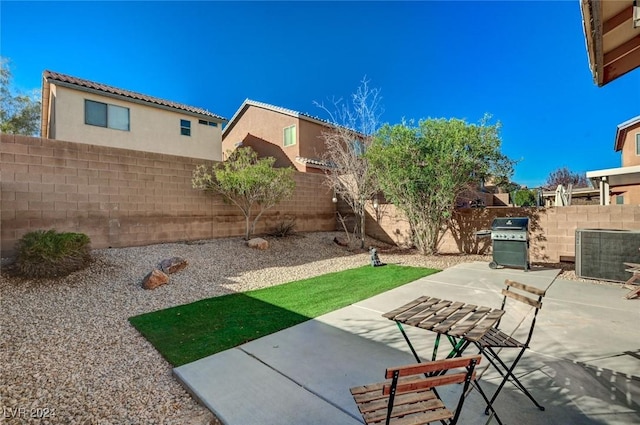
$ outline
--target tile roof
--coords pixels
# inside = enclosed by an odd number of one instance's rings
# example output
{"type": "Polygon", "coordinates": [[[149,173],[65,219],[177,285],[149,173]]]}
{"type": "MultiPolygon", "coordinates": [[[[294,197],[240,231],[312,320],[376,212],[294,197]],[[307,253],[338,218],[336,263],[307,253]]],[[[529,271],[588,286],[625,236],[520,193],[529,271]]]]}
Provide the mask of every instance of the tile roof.
{"type": "Polygon", "coordinates": [[[301,157],[297,155],[295,159],[298,163],[315,168],[327,169],[334,168],[333,163],[329,161],[318,159],[301,157]]]}
{"type": "Polygon", "coordinates": [[[123,97],[151,104],[174,109],[217,119],[221,121],[227,121],[224,117],[218,115],[201,108],[186,105],[146,95],[83,79],[47,70],[43,72],[43,79],[47,82],[62,83],[78,87],[81,90],[89,90],[101,92],[107,94],[123,97]]]}
{"type": "Polygon", "coordinates": [[[252,106],[277,112],[326,126],[337,127],[336,124],[322,118],[305,113],[274,105],[248,99],[245,100],[240,107],[234,114],[228,122],[223,131],[223,137],[227,130],[232,128],[236,121],[249,106],[252,106]]]}

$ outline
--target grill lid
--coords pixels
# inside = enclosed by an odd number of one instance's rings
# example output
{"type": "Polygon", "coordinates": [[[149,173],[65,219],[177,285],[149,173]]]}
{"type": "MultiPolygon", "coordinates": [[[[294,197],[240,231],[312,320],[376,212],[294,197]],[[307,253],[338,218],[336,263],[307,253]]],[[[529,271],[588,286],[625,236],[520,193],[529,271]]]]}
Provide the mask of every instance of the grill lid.
{"type": "Polygon", "coordinates": [[[491,230],[528,230],[529,221],[529,217],[498,217],[493,220],[491,230]]]}

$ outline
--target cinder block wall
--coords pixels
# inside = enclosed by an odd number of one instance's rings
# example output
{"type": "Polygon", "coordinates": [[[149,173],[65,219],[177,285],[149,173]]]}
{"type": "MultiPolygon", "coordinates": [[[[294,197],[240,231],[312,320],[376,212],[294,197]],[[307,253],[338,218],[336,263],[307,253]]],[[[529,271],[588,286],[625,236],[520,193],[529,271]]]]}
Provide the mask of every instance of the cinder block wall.
{"type": "MultiPolygon", "coordinates": [[[[508,216],[512,217],[525,216],[530,217],[530,253],[532,261],[549,262],[558,262],[561,256],[575,257],[575,229],[613,229],[640,230],[640,205],[612,205],[608,206],[590,205],[579,205],[575,206],[540,208],[522,208],[500,207],[477,209],[463,209],[457,210],[451,225],[442,238],[440,251],[444,253],[483,253],[490,252],[490,238],[475,238],[475,231],[489,229],[494,218],[508,216]]],[[[370,207],[366,225],[368,234],[381,240],[403,245],[410,243],[410,232],[408,223],[403,214],[390,204],[385,204],[376,212],[370,207]]]]}
{"type": "MultiPolygon", "coordinates": [[[[12,254],[17,240],[27,232],[38,229],[51,229],[82,232],[90,235],[93,248],[134,246],[173,241],[194,240],[243,235],[245,227],[244,217],[236,207],[223,203],[222,198],[191,188],[192,170],[204,160],[53,140],[2,134],[0,142],[0,188],[1,194],[0,227],[2,257],[12,254]]],[[[332,194],[323,184],[323,176],[295,173],[296,189],[293,197],[267,212],[256,228],[258,234],[270,231],[281,221],[289,217],[296,218],[298,231],[326,231],[335,229],[335,205],[331,202],[332,194]]]]}

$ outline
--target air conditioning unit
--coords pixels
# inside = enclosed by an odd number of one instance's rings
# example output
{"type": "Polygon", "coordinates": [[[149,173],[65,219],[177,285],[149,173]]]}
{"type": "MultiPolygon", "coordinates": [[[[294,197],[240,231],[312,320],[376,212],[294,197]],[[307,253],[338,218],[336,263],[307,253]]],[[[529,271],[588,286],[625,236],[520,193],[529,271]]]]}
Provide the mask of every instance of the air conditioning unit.
{"type": "Polygon", "coordinates": [[[625,262],[640,263],[640,230],[585,229],[577,229],[575,233],[575,268],[577,277],[623,282],[629,279],[632,275],[626,270],[625,262]]]}

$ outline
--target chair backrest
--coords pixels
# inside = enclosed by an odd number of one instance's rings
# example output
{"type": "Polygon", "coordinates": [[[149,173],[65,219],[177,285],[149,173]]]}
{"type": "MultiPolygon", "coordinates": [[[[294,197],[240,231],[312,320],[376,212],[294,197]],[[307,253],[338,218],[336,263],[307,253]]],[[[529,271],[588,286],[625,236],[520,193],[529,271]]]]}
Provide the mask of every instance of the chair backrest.
{"type": "MultiPolygon", "coordinates": [[[[503,299],[501,309],[504,310],[508,298],[512,299],[530,306],[535,309],[534,314],[526,343],[524,344],[528,345],[531,339],[535,325],[538,312],[542,307],[542,299],[546,294],[546,290],[541,289],[514,281],[507,279],[505,282],[506,288],[502,290],[503,299]]],[[[498,322],[495,327],[499,327],[500,322],[498,322]]]]}
{"type": "Polygon", "coordinates": [[[458,420],[465,396],[471,381],[475,379],[475,368],[481,361],[481,355],[476,355],[440,360],[385,369],[385,377],[393,382],[383,385],[383,394],[389,396],[386,424],[389,424],[395,396],[399,394],[429,390],[439,386],[460,383],[464,384],[451,424],[455,424],[458,420]],[[399,377],[422,375],[426,377],[399,383],[399,377]],[[453,369],[461,369],[449,374],[453,369]]]}
{"type": "MultiPolygon", "coordinates": [[[[439,386],[464,382],[469,370],[447,375],[443,374],[451,369],[464,368],[469,368],[473,362],[473,367],[480,363],[481,355],[470,356],[453,358],[389,368],[386,369],[385,376],[388,379],[392,379],[397,374],[397,378],[415,375],[428,375],[427,378],[404,384],[398,385],[396,392],[398,393],[420,389],[428,389],[439,386]]],[[[390,383],[383,388],[384,395],[389,394],[390,388],[390,383]]]]}

